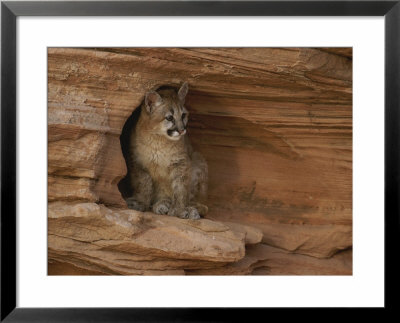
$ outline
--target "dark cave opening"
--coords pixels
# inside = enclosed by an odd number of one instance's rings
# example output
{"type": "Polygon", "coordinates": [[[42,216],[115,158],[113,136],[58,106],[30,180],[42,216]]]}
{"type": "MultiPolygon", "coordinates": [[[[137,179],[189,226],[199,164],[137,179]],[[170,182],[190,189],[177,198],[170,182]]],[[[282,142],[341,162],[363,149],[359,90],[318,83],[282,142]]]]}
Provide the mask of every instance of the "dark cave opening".
{"type": "Polygon", "coordinates": [[[120,136],[120,142],[123,155],[126,163],[127,169],[127,173],[125,177],[118,182],[118,188],[123,198],[125,199],[133,195],[132,189],[130,183],[129,161],[130,161],[129,149],[130,145],[130,136],[132,131],[135,127],[139,118],[141,111],[141,106],[140,106],[134,110],[125,123],[120,136]]]}

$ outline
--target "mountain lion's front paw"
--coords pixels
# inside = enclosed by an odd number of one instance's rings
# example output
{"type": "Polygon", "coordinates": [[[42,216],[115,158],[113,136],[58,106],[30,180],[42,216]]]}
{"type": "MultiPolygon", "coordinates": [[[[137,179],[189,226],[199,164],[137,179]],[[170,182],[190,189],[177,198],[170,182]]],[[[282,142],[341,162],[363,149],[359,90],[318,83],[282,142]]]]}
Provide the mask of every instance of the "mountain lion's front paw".
{"type": "Polygon", "coordinates": [[[200,219],[200,215],[198,210],[194,207],[188,207],[185,209],[187,209],[189,213],[188,218],[191,219],[200,219]]]}
{"type": "Polygon", "coordinates": [[[171,201],[167,199],[157,201],[153,206],[152,209],[154,213],[162,215],[168,214],[169,211],[171,206],[171,201]]]}
{"type": "Polygon", "coordinates": [[[183,208],[173,208],[169,211],[168,215],[173,216],[180,218],[187,219],[200,219],[200,217],[199,213],[196,208],[192,207],[187,207],[183,208]]]}
{"type": "Polygon", "coordinates": [[[138,201],[133,197],[131,197],[126,199],[126,202],[129,209],[133,209],[134,210],[143,212],[146,211],[147,207],[142,203],[138,201]]]}
{"type": "Polygon", "coordinates": [[[168,215],[170,216],[182,218],[187,218],[188,214],[188,212],[186,212],[184,208],[174,208],[174,207],[169,210],[168,215]]]}

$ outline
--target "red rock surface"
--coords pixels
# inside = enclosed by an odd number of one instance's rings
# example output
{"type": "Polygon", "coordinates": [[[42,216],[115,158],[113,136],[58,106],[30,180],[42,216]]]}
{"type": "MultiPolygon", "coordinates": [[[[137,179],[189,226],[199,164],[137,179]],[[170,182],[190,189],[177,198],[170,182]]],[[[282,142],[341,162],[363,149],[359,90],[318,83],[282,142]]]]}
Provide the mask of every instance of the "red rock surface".
{"type": "MultiPolygon", "coordinates": [[[[345,48],[152,48],[104,48],[98,49],[48,48],[48,198],[53,211],[49,212],[49,273],[65,274],[81,272],[111,274],[192,274],[197,273],[230,274],[351,274],[352,220],[352,51],[345,48]],[[189,135],[194,146],[203,153],[209,164],[209,223],[224,223],[228,233],[242,236],[241,245],[253,243],[252,247],[247,246],[240,258],[205,259],[205,255],[198,254],[188,263],[178,255],[183,251],[176,246],[169,246],[178,253],[163,259],[140,260],[145,266],[140,268],[132,250],[125,263],[116,263],[118,257],[116,249],[109,250],[106,257],[98,251],[99,246],[89,240],[90,249],[83,248],[88,244],[76,240],[78,216],[53,217],[57,205],[63,205],[65,214],[69,214],[86,203],[96,209],[95,205],[114,214],[125,214],[126,205],[117,186],[127,173],[119,138],[126,121],[142,100],[146,91],[162,85],[178,85],[188,80],[190,88],[186,103],[190,113],[189,135]],[[253,247],[258,248],[257,257],[248,255],[253,247]],[[64,273],[61,268],[63,263],[68,264],[64,273]],[[209,269],[208,261],[216,266],[209,269]],[[108,259],[106,266],[100,259],[108,259]],[[64,229],[62,237],[57,234],[64,229]]],[[[102,219],[95,231],[101,232],[99,239],[112,243],[117,227],[102,219]]],[[[100,214],[94,212],[83,226],[89,228],[100,214]]],[[[180,219],[169,219],[171,227],[181,228],[180,219]]],[[[150,222],[154,221],[152,214],[145,214],[150,222]]],[[[161,246],[145,245],[146,250],[161,246]]],[[[202,231],[205,242],[210,237],[202,231]]],[[[226,247],[222,252],[227,255],[230,249],[226,247]]],[[[181,234],[180,228],[171,237],[181,234]]]]}

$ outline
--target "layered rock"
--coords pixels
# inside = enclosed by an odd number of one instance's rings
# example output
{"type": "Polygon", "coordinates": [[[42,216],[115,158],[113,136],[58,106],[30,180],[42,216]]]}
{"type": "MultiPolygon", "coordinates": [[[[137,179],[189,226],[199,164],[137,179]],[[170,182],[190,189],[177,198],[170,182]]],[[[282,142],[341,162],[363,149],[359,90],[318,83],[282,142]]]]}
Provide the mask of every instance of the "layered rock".
{"type": "Polygon", "coordinates": [[[75,203],[55,202],[49,204],[48,215],[48,227],[49,261],[66,262],[80,268],[105,274],[170,274],[175,271],[186,269],[194,269],[215,268],[238,261],[245,256],[245,243],[259,243],[262,237],[261,232],[253,228],[237,224],[229,225],[205,219],[197,220],[187,220],[124,209],[111,209],[95,203],[75,203]]]}
{"type": "Polygon", "coordinates": [[[275,248],[263,243],[247,247],[245,257],[236,262],[227,264],[221,267],[194,269],[189,269],[185,270],[185,275],[278,275],[348,275],[352,273],[352,250],[346,250],[336,254],[329,258],[322,259],[289,252],[283,249],[275,248]]]}
{"type": "MultiPolygon", "coordinates": [[[[120,218],[123,224],[131,215],[133,220],[140,216],[129,212],[117,186],[127,173],[120,138],[125,124],[148,90],[164,85],[178,85],[187,80],[190,88],[186,105],[190,113],[189,135],[193,144],[205,157],[209,165],[209,222],[200,221],[211,226],[223,225],[235,237],[246,235],[244,243],[260,244],[263,255],[272,255],[268,248],[276,248],[281,258],[274,263],[287,263],[287,273],[295,273],[295,266],[310,268],[309,272],[325,274],[344,273],[351,274],[351,266],[342,266],[334,260],[344,256],[351,264],[351,250],[334,256],[341,250],[350,250],[352,242],[352,51],[344,48],[55,48],[48,48],[48,199],[52,206],[50,222],[54,231],[49,236],[49,259],[56,273],[62,273],[62,264],[68,263],[71,271],[126,274],[193,273],[198,269],[224,273],[285,273],[285,266],[260,269],[263,256],[249,258],[246,251],[236,260],[226,258],[210,260],[197,253],[195,259],[184,259],[177,246],[175,256],[158,254],[139,261],[137,251],[124,235],[142,225],[135,224],[129,229],[115,223],[120,218]],[[110,240],[107,246],[80,239],[80,220],[89,228],[92,220],[99,225],[91,230],[102,232],[101,240],[110,240]],[[75,207],[88,209],[88,216],[71,216],[75,207]],[[58,207],[69,216],[55,218],[58,207]],[[114,244],[115,240],[128,249],[128,254],[114,244]],[[60,235],[56,234],[61,229],[69,231],[60,235]]],[[[177,227],[175,234],[182,235],[181,219],[168,219],[170,228],[177,227]]],[[[146,212],[145,218],[156,227],[157,218],[146,212]]],[[[201,237],[210,242],[202,229],[197,228],[201,237]]],[[[147,244],[142,248],[161,251],[147,244]]]]}

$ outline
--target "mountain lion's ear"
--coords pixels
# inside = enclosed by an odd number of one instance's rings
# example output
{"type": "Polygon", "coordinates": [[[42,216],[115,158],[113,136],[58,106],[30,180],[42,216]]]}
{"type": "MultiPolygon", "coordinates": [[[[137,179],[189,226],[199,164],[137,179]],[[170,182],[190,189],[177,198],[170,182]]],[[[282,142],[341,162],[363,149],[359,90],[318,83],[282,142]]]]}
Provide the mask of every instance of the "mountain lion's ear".
{"type": "Polygon", "coordinates": [[[162,99],[160,95],[156,92],[155,91],[151,91],[147,93],[146,94],[145,99],[145,103],[146,109],[148,113],[152,113],[157,106],[161,105],[162,101],[162,99]]]}
{"type": "Polygon", "coordinates": [[[178,92],[178,96],[181,102],[184,102],[185,100],[185,98],[188,92],[188,83],[186,82],[185,81],[181,87],[178,92]]]}

